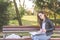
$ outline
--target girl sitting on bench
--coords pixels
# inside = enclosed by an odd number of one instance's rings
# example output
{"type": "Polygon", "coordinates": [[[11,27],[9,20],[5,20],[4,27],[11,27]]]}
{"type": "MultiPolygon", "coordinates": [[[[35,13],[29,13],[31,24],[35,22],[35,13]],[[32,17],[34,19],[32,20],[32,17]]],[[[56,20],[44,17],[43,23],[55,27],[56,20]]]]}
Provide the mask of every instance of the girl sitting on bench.
{"type": "Polygon", "coordinates": [[[38,12],[37,17],[38,17],[38,21],[40,25],[40,31],[37,32],[38,34],[35,35],[32,35],[32,40],[49,40],[51,37],[52,34],[53,34],[53,31],[55,29],[54,26],[52,22],[50,19],[48,19],[48,17],[46,16],[46,13],[42,11],[40,11],[38,12]],[[40,34],[39,34],[40,33],[40,34]]]}

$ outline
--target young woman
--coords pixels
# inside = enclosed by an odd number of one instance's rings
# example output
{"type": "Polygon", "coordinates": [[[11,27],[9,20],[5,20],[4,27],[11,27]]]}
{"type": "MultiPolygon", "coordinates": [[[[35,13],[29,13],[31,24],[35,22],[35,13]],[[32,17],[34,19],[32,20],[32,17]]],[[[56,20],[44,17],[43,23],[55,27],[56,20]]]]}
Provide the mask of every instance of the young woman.
{"type": "Polygon", "coordinates": [[[50,22],[50,18],[49,20],[48,18],[45,14],[45,12],[41,11],[39,13],[38,11],[37,18],[38,16],[38,21],[40,25],[40,31],[36,32],[41,34],[33,35],[32,36],[32,40],[49,40],[50,39],[52,34],[53,34],[53,30],[55,29],[53,24],[51,20],[50,22]]]}

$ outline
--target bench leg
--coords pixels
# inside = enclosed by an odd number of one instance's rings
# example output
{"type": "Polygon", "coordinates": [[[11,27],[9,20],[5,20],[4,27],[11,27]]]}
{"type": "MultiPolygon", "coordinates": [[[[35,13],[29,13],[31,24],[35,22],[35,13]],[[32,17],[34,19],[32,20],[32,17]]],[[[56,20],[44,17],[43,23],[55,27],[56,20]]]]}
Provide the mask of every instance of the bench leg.
{"type": "Polygon", "coordinates": [[[3,39],[5,39],[6,35],[7,34],[3,34],[3,39]]]}

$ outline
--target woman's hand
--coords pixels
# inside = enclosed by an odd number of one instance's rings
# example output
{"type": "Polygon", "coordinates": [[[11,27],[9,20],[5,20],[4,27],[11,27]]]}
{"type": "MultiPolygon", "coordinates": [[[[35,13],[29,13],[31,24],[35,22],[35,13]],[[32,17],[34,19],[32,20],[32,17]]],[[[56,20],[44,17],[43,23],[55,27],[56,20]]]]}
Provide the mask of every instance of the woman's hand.
{"type": "Polygon", "coordinates": [[[42,32],[46,32],[46,29],[42,29],[42,32]]]}
{"type": "Polygon", "coordinates": [[[46,30],[47,29],[39,29],[41,30],[36,33],[40,33],[44,32],[45,34],[46,30]]]}
{"type": "Polygon", "coordinates": [[[42,33],[42,29],[38,30],[40,31],[37,31],[37,33],[42,33]]]}

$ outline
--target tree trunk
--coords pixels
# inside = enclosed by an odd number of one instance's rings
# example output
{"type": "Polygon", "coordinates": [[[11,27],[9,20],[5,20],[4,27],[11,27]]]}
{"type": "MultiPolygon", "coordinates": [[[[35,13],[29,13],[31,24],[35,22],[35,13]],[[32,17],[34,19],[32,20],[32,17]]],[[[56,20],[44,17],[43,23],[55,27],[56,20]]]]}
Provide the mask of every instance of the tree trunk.
{"type": "Polygon", "coordinates": [[[13,0],[16,12],[17,19],[19,23],[19,25],[22,25],[21,16],[20,17],[19,11],[17,7],[16,1],[14,0],[13,0]]]}
{"type": "Polygon", "coordinates": [[[55,15],[56,11],[55,6],[58,6],[55,4],[57,4],[56,0],[54,0],[53,4],[54,2],[54,17],[55,27],[56,25],[56,13],[55,15]]]}
{"type": "Polygon", "coordinates": [[[54,17],[55,27],[56,25],[56,14],[54,12],[54,17]]]}

